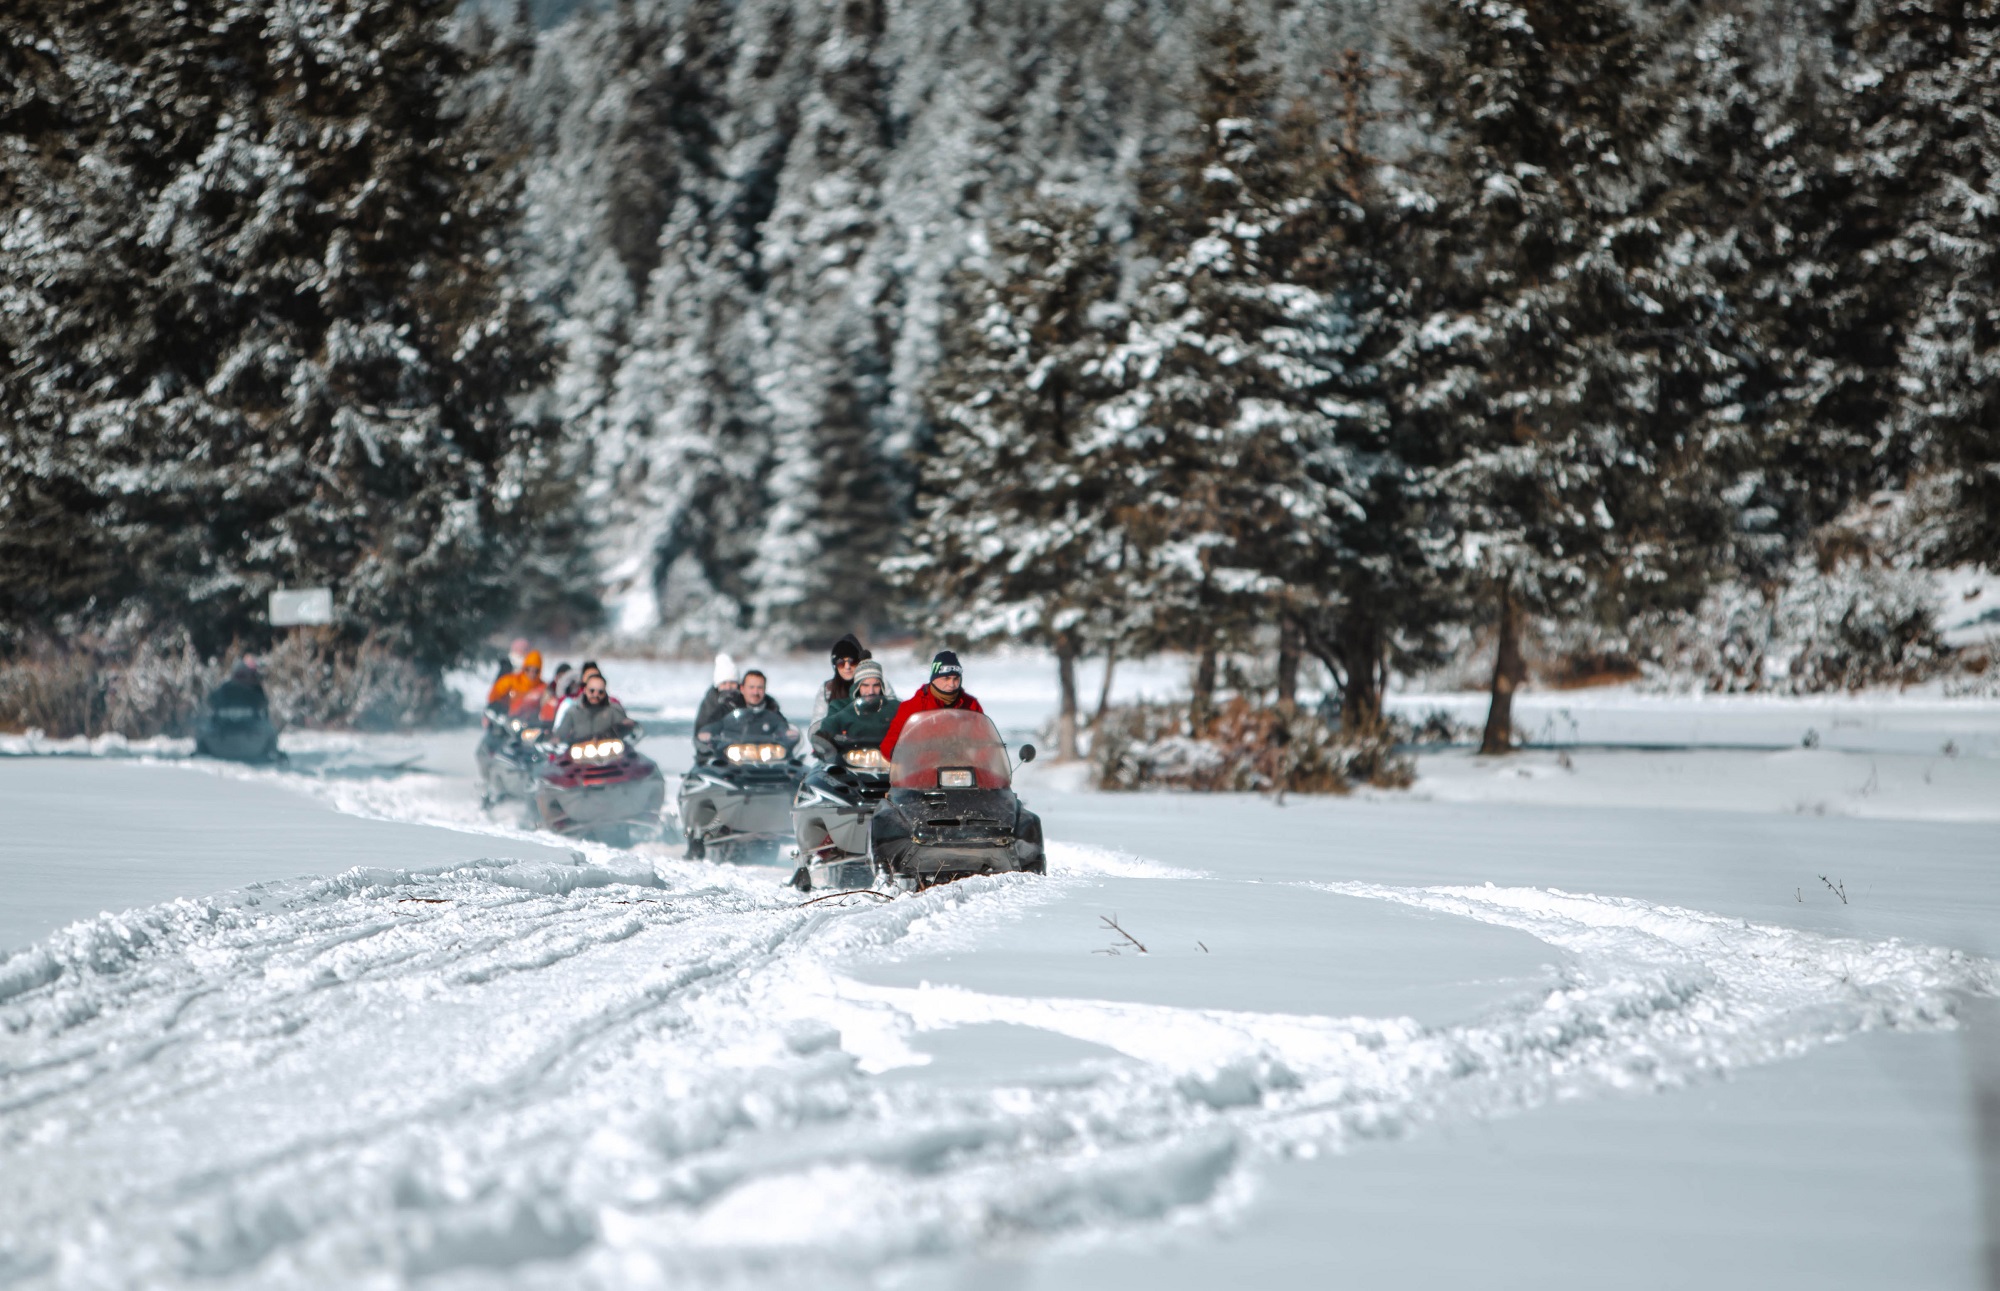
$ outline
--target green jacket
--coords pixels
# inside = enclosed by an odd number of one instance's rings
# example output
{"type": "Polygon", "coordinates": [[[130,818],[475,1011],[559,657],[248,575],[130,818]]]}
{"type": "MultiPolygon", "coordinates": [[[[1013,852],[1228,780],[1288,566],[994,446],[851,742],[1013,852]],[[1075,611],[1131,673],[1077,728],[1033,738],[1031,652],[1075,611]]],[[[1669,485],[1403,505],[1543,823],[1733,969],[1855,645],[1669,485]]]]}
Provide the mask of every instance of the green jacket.
{"type": "Polygon", "coordinates": [[[852,701],[842,701],[833,706],[819,728],[819,732],[840,744],[859,746],[878,746],[885,736],[896,711],[896,705],[886,700],[874,713],[860,713],[852,701]]]}

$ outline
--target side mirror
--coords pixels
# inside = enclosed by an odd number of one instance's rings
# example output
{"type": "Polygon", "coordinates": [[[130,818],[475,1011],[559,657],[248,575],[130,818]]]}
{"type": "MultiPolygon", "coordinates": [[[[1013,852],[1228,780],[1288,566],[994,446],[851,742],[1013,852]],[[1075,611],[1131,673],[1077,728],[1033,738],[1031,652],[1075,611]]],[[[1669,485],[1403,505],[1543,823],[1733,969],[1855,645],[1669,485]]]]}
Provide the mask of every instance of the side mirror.
{"type": "Polygon", "coordinates": [[[1024,744],[1019,751],[1019,762],[1025,764],[1034,761],[1037,755],[1035,747],[1031,744],[1024,744]]]}

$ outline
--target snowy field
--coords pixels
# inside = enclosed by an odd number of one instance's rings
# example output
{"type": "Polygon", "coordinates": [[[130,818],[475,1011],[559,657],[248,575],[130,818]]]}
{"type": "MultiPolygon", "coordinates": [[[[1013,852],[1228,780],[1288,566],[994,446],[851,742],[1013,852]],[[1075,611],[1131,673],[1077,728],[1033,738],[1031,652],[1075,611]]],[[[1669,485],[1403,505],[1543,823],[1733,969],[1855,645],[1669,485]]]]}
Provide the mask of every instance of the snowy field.
{"type": "MultiPolygon", "coordinates": [[[[1983,1208],[1973,1085],[1995,1077],[2000,926],[2000,705],[1898,697],[1791,703],[1594,693],[1526,697],[1520,723],[1551,746],[1498,762],[1455,748],[1423,756],[1415,790],[1331,800],[1091,794],[1076,769],[1037,762],[1019,781],[1051,837],[1051,876],[978,879],[915,896],[802,904],[779,870],[689,864],[668,851],[557,846],[478,811],[467,732],[405,738],[287,737],[287,771],[190,763],[177,745],[1,743],[0,788],[18,842],[0,855],[0,1138],[0,1287],[1220,1287],[1980,1287],[1983,1208]]],[[[971,687],[1013,729],[1043,723],[1051,680],[1027,658],[972,663],[971,687]]],[[[691,713],[706,667],[614,664],[613,691],[666,719],[691,713]]],[[[788,711],[800,712],[818,662],[770,669],[788,711]]],[[[1121,694],[1170,692],[1179,671],[1121,667],[1121,694]]],[[[677,769],[683,738],[659,732],[648,749],[677,769]]],[[[1473,698],[1399,696],[1416,713],[1473,698]]],[[[907,694],[914,661],[889,671],[907,694]]]]}

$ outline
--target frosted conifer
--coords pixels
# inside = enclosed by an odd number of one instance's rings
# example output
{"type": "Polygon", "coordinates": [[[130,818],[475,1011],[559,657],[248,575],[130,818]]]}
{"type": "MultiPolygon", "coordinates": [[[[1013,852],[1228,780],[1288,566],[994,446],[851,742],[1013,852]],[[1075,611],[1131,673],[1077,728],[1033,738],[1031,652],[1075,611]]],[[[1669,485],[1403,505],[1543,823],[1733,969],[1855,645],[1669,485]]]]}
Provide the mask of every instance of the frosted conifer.
{"type": "Polygon", "coordinates": [[[334,584],[342,624],[369,630],[432,664],[461,655],[508,608],[518,561],[544,520],[529,505],[561,505],[546,450],[554,427],[518,417],[512,404],[542,373],[542,344],[498,278],[498,234],[511,210],[491,155],[445,105],[462,59],[444,31],[452,4],[351,0],[94,5],[25,0],[9,13],[0,166],[10,205],[0,230],[0,513],[0,614],[19,624],[132,610],[188,626],[207,650],[261,630],[263,595],[276,585],[334,584]]]}

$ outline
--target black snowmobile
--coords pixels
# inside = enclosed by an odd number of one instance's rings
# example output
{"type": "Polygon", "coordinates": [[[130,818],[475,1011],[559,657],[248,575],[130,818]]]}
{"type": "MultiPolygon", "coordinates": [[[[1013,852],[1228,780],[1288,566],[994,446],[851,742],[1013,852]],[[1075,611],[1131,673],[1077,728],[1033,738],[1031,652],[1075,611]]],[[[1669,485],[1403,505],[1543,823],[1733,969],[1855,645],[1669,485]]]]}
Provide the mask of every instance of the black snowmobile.
{"type": "Polygon", "coordinates": [[[482,714],[482,736],[474,754],[482,793],[481,805],[487,807],[510,798],[525,799],[533,796],[537,776],[547,756],[538,746],[545,732],[540,728],[538,711],[510,717],[507,704],[494,704],[482,714]]]}
{"type": "MultiPolygon", "coordinates": [[[[936,710],[912,716],[894,747],[888,795],[870,820],[870,851],[877,872],[903,888],[921,888],[970,876],[1008,872],[1046,873],[1041,820],[1024,806],[1011,788],[1011,768],[1004,743],[989,717],[966,710],[936,710]]],[[[1019,757],[1024,764],[1036,755],[1032,745],[1023,745],[1019,757]]]]}
{"type": "Polygon", "coordinates": [[[791,882],[805,892],[818,888],[847,889],[867,887],[874,882],[874,868],[869,856],[869,822],[889,791],[889,764],[874,743],[859,743],[815,733],[812,743],[821,760],[800,783],[792,808],[793,831],[798,843],[800,864],[791,882]]]}
{"type": "Polygon", "coordinates": [[[782,843],[791,836],[790,805],[805,769],[792,750],[797,737],[782,714],[737,707],[717,725],[711,748],[699,751],[694,765],[683,778],[678,799],[679,823],[687,839],[687,856],[753,864],[775,862],[782,843]]]}
{"type": "Polygon", "coordinates": [[[248,763],[287,762],[278,745],[278,730],[271,718],[260,687],[231,680],[218,687],[208,698],[196,717],[195,752],[200,755],[248,763]]]}

